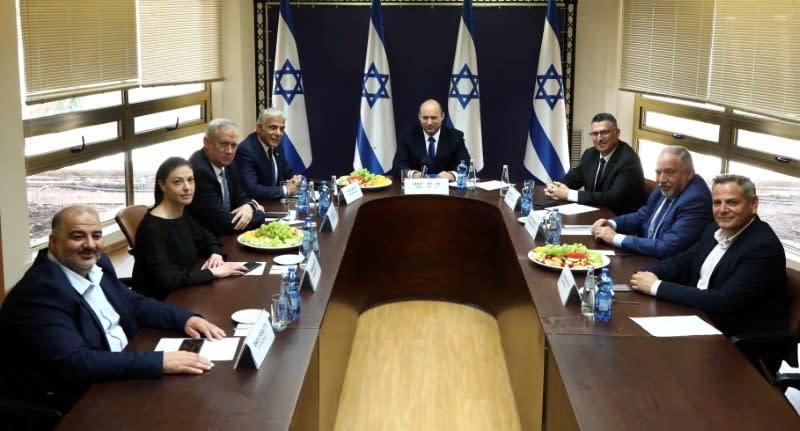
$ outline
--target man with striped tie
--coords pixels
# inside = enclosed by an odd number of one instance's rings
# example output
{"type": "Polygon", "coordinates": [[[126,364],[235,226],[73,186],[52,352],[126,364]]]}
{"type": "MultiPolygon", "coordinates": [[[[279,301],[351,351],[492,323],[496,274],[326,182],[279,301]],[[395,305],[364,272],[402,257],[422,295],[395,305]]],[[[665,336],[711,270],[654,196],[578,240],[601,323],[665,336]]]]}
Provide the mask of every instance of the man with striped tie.
{"type": "Polygon", "coordinates": [[[657,186],[650,195],[646,204],[634,212],[610,219],[599,219],[592,225],[592,232],[595,238],[629,251],[656,257],[660,259],[673,255],[689,247],[712,220],[711,194],[709,188],[701,176],[695,173],[691,156],[686,148],[679,146],[670,146],[663,149],[658,159],[655,172],[657,186]]]}

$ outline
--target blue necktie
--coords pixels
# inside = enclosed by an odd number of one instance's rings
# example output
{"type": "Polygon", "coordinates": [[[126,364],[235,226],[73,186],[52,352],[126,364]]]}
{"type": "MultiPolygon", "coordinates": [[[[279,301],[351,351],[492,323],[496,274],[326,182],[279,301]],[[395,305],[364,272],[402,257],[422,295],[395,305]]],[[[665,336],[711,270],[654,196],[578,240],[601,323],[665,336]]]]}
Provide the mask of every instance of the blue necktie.
{"type": "Polygon", "coordinates": [[[429,167],[432,171],[433,169],[435,158],[435,140],[432,136],[428,138],[429,143],[428,150],[428,158],[430,162],[430,166],[429,167]]]}
{"type": "Polygon", "coordinates": [[[665,199],[657,210],[657,214],[655,214],[652,220],[648,229],[648,238],[656,238],[659,228],[664,216],[668,210],[671,204],[672,200],[666,197],[665,199]]]}
{"type": "Polygon", "coordinates": [[[229,192],[228,185],[224,168],[223,168],[220,173],[222,191],[223,205],[226,212],[231,212],[231,206],[229,192]]]}

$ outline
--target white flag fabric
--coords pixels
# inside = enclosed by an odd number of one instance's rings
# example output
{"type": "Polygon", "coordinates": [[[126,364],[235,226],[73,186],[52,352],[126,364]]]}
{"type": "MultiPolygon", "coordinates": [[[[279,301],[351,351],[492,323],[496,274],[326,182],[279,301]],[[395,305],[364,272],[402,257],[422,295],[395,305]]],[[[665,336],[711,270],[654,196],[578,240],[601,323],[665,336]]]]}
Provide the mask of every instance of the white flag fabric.
{"type": "Polygon", "coordinates": [[[362,85],[360,111],[360,119],[357,132],[355,155],[353,165],[354,169],[366,168],[371,172],[377,174],[387,173],[392,167],[392,163],[396,150],[396,140],[389,66],[384,44],[384,36],[380,0],[372,0],[371,15],[366,56],[362,85]]]}
{"type": "Polygon", "coordinates": [[[549,0],[538,64],[532,113],[524,159],[524,167],[538,181],[545,184],[562,178],[569,169],[569,157],[562,69],[561,54],[558,36],[559,32],[559,21],[554,0],[549,0]]]}
{"type": "Polygon", "coordinates": [[[459,27],[456,50],[454,59],[449,91],[447,124],[463,132],[467,149],[474,162],[477,171],[483,170],[484,164],[481,130],[478,66],[472,28],[472,0],[464,0],[462,15],[459,27]]]}
{"type": "Polygon", "coordinates": [[[288,163],[295,172],[302,173],[312,164],[312,154],[302,78],[302,70],[300,64],[296,42],[294,36],[294,26],[289,5],[289,0],[281,0],[277,34],[272,100],[272,107],[282,110],[286,118],[286,129],[281,141],[281,146],[288,163]]]}

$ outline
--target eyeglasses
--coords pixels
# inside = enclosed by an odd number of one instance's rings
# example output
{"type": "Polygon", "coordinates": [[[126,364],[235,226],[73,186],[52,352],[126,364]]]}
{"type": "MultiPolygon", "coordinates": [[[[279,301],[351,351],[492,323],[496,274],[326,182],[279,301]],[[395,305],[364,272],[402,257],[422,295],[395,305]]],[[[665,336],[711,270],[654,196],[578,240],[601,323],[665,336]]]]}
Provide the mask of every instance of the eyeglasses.
{"type": "Polygon", "coordinates": [[[599,131],[594,131],[589,133],[590,137],[595,138],[600,137],[604,138],[606,137],[614,131],[612,130],[603,130],[599,131]]]}

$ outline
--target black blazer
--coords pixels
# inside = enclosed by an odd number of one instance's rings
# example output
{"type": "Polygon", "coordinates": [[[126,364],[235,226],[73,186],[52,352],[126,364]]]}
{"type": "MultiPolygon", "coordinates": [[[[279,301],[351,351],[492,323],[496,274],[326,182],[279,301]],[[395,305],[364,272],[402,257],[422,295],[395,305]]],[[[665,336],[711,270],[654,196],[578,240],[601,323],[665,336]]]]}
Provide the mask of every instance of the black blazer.
{"type": "MultiPolygon", "coordinates": [[[[704,311],[718,328],[727,336],[731,336],[763,331],[789,330],[788,292],[786,285],[786,266],[784,249],[771,227],[757,217],[730,246],[711,274],[707,290],[700,290],[696,288],[700,275],[700,269],[707,256],[716,245],[714,234],[718,227],[717,223],[711,223],[702,234],[697,243],[687,250],[671,258],[660,261],[648,268],[662,280],[657,292],[657,298],[694,307],[704,311]]],[[[777,349],[769,360],[769,366],[776,371],[783,348],[777,349]]]]}
{"type": "Polygon", "coordinates": [[[251,197],[260,201],[279,199],[284,196],[280,186],[280,181],[292,178],[295,174],[285,159],[282,146],[277,147],[273,151],[277,169],[277,178],[276,185],[272,187],[273,177],[272,166],[263,147],[255,133],[251,134],[241,142],[237,148],[234,162],[239,172],[241,184],[246,194],[251,197]]]}
{"type": "Polygon", "coordinates": [[[644,177],[640,159],[633,149],[621,140],[605,167],[603,176],[598,181],[597,191],[589,191],[592,187],[600,160],[600,152],[593,147],[586,150],[582,156],[579,165],[571,169],[560,181],[571,189],[576,190],[582,187],[587,190],[578,192],[578,203],[589,205],[599,205],[607,207],[616,214],[623,214],[634,212],[646,202],[647,196],[644,184],[644,177]]]}
{"type": "MultiPolygon", "coordinates": [[[[216,235],[220,235],[235,232],[232,222],[233,214],[224,210],[220,183],[209,160],[201,149],[192,154],[189,160],[193,168],[195,180],[195,193],[191,204],[186,208],[193,218],[216,235]]],[[[241,187],[239,181],[239,174],[234,162],[225,168],[232,210],[250,201],[250,199],[241,187]]],[[[264,223],[265,214],[261,211],[255,211],[249,224],[244,230],[254,229],[264,223]]]]}
{"type": "MultiPolygon", "coordinates": [[[[421,170],[421,159],[427,156],[428,143],[421,125],[418,124],[405,130],[398,136],[398,144],[393,163],[392,173],[397,176],[402,169],[408,169],[421,170]]],[[[469,165],[470,156],[466,148],[463,131],[442,126],[440,130],[439,140],[437,144],[436,157],[429,169],[431,173],[456,170],[459,161],[463,160],[469,165]]]]}

